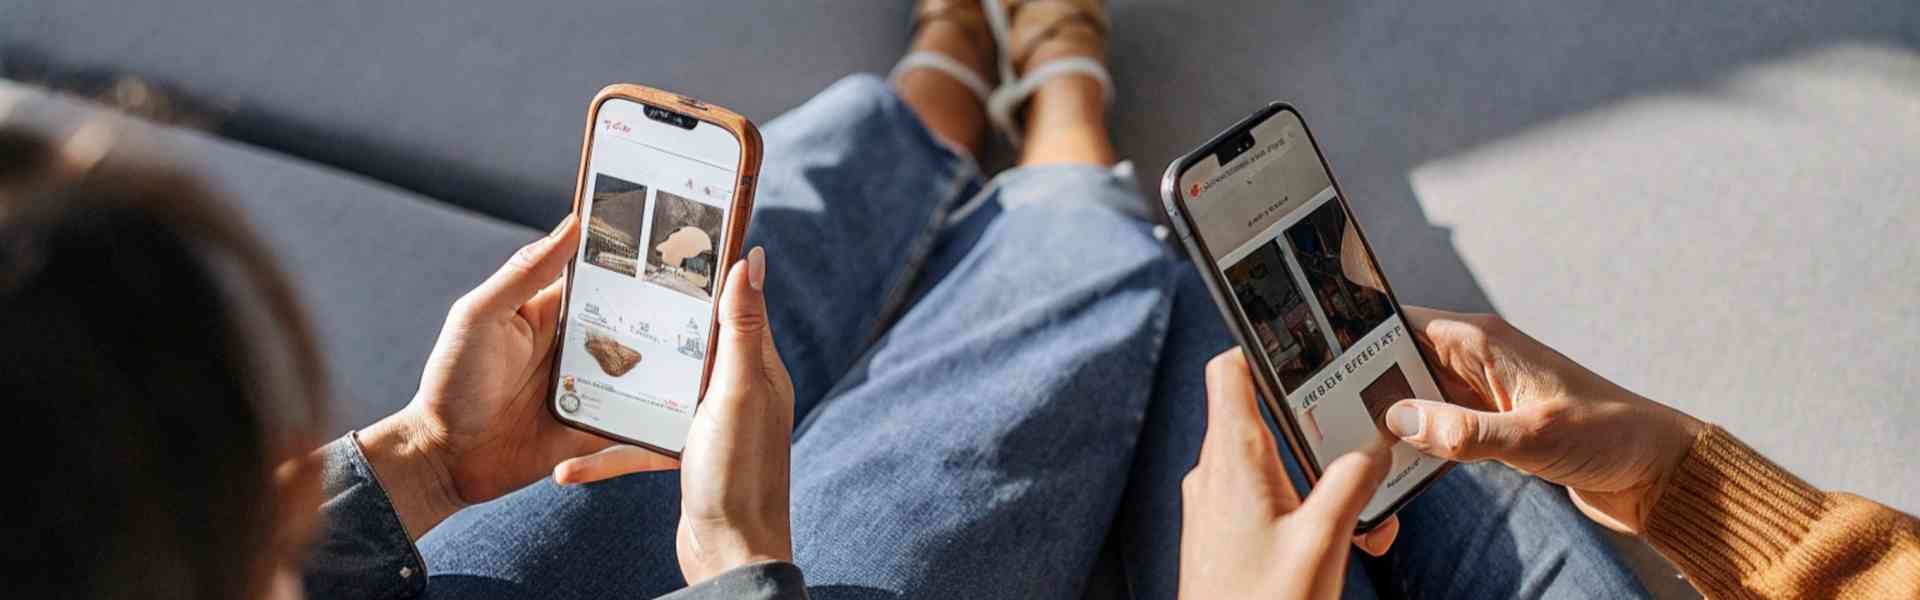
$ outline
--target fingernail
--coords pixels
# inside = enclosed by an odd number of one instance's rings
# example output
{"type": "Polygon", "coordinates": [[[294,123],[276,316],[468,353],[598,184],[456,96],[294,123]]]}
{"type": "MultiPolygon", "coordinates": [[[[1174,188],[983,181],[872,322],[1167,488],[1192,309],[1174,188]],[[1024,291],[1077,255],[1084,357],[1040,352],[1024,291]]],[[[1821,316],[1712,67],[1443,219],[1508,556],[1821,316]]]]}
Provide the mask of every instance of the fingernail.
{"type": "Polygon", "coordinates": [[[576,217],[574,214],[569,214],[560,222],[548,236],[550,238],[558,238],[573,223],[576,217]]]}
{"type": "Polygon", "coordinates": [[[749,282],[755,290],[763,290],[766,268],[763,248],[757,246],[748,252],[747,263],[749,282]]]}
{"type": "Polygon", "coordinates": [[[1409,438],[1417,436],[1420,432],[1422,427],[1421,412],[1419,408],[1402,402],[1390,408],[1385,417],[1388,429],[1401,438],[1409,438]]]}

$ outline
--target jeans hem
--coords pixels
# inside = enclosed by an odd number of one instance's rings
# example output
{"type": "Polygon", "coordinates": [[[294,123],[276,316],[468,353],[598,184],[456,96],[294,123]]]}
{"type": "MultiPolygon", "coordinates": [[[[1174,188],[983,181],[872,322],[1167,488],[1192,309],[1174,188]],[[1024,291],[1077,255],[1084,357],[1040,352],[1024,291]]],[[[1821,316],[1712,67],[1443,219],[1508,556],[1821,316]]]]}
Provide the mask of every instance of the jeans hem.
{"type": "Polygon", "coordinates": [[[1016,167],[999,173],[986,183],[970,198],[955,208],[943,223],[948,229],[962,222],[997,196],[1004,207],[1009,210],[1032,204],[1084,204],[1104,206],[1129,217],[1150,222],[1145,201],[1140,198],[1134,166],[1130,160],[1122,160],[1109,167],[1090,164],[1054,164],[1016,167]],[[1062,193],[1025,198],[1015,194],[995,193],[1010,189],[1016,190],[1029,185],[1059,189],[1063,184],[1061,180],[1080,180],[1073,186],[1085,193],[1062,193]],[[1028,181],[1040,181],[1045,183],[1021,185],[1028,181]]]}

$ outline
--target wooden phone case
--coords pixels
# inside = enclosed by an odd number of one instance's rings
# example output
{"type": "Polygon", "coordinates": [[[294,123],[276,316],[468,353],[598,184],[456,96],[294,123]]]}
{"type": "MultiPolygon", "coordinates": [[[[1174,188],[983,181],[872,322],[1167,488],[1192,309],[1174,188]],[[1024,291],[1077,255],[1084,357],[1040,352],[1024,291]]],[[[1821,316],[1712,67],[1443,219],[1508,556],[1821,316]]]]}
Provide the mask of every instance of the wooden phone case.
{"type": "MultiPolygon", "coordinates": [[[[720,127],[734,135],[741,145],[740,159],[736,167],[735,187],[715,265],[714,286],[707,330],[708,336],[696,407],[705,394],[714,365],[718,332],[717,311],[733,264],[739,260],[753,205],[753,194],[763,154],[762,139],[756,126],[744,116],[727,109],[686,96],[635,84],[612,84],[600,90],[591,101],[584,132],[572,209],[583,229],[587,227],[587,215],[583,214],[588,169],[600,108],[608,99],[619,98],[683,114],[720,127]]],[[[559,362],[565,341],[575,260],[568,260],[566,281],[551,357],[554,369],[543,401],[552,415],[562,424],[620,442],[639,446],[677,459],[680,453],[642,441],[631,439],[577,422],[560,413],[555,405],[554,394],[560,382],[559,362]]]]}

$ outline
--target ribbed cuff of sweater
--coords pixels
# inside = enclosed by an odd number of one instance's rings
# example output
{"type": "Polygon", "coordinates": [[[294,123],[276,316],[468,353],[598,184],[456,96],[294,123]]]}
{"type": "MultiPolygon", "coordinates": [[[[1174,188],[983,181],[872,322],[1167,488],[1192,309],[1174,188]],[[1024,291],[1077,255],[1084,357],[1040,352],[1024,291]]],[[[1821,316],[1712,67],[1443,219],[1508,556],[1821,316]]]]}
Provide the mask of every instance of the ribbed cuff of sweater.
{"type": "Polygon", "coordinates": [[[1806,536],[1811,525],[1818,520],[1825,506],[1825,494],[1772,463],[1719,427],[1709,425],[1696,439],[1651,512],[1645,533],[1649,541],[1711,598],[1736,598],[1752,596],[1754,590],[1748,577],[1767,571],[1806,536]]]}

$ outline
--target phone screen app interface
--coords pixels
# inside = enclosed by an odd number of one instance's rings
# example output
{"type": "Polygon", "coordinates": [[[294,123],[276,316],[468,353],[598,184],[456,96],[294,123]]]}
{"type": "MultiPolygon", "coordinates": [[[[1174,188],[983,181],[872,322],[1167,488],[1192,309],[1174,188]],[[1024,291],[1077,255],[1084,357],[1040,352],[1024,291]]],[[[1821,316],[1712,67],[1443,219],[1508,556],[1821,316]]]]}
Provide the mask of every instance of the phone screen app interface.
{"type": "MultiPolygon", "coordinates": [[[[1406,325],[1386,294],[1373,260],[1341,207],[1336,190],[1295,112],[1281,111],[1253,128],[1251,146],[1222,165],[1216,156],[1200,160],[1180,178],[1197,232],[1217,257],[1216,266],[1230,285],[1232,299],[1259,352],[1250,353],[1250,360],[1264,361],[1278,379],[1309,451],[1322,466],[1385,435],[1384,413],[1394,402],[1409,398],[1440,399],[1437,386],[1416,348],[1406,325]]],[[[1394,467],[1364,512],[1362,517],[1371,520],[1443,463],[1399,442],[1392,450],[1394,467]]]]}
{"type": "Polygon", "coordinates": [[[576,259],[559,366],[560,379],[553,400],[560,413],[585,425],[676,451],[682,448],[697,400],[707,346],[716,270],[740,152],[739,142],[725,129],[701,121],[690,130],[649,119],[640,103],[615,98],[603,104],[596,119],[587,173],[583,235],[576,259]]]}

